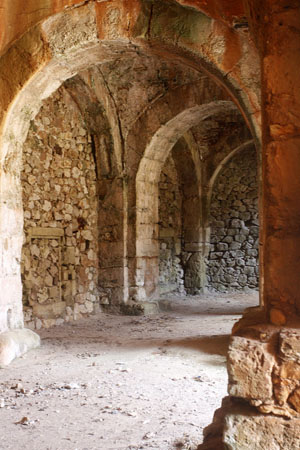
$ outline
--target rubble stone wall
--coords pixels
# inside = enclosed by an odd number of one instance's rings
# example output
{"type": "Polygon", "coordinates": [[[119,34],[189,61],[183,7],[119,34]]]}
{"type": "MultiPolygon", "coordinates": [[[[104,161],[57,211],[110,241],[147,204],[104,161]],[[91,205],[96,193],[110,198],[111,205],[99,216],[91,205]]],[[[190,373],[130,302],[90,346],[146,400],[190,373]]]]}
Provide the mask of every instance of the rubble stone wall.
{"type": "Polygon", "coordinates": [[[257,289],[259,272],[258,261],[258,250],[259,246],[258,239],[259,228],[258,215],[258,189],[256,153],[254,148],[241,152],[232,158],[221,171],[216,181],[213,192],[211,204],[211,247],[207,263],[207,274],[208,286],[218,291],[241,290],[246,288],[257,289]]]}
{"type": "Polygon", "coordinates": [[[97,226],[98,218],[97,207],[95,163],[92,151],[92,141],[83,122],[79,111],[63,87],[46,100],[31,126],[23,151],[23,166],[22,177],[25,237],[22,255],[22,266],[24,317],[26,326],[38,329],[78,318],[94,311],[98,297],[98,269],[97,226]]]}
{"type": "Polygon", "coordinates": [[[174,162],[170,155],[165,164],[161,173],[159,185],[159,238],[160,248],[159,271],[159,285],[161,293],[168,292],[176,290],[180,292],[184,290],[183,270],[180,257],[181,253],[182,229],[182,193],[180,187],[174,162]]]}

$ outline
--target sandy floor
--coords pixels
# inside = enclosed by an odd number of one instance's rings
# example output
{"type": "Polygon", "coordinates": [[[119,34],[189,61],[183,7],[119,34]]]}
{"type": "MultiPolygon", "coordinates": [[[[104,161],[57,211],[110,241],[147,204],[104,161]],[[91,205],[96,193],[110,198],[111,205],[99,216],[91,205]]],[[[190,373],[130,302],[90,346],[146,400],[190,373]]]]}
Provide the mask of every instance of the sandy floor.
{"type": "Polygon", "coordinates": [[[0,371],[0,406],[1,424],[0,449],[78,450],[143,449],[167,450],[172,449],[194,449],[202,440],[202,428],[211,422],[214,410],[220,405],[222,397],[226,395],[227,377],[225,359],[229,333],[234,323],[240,316],[245,307],[256,305],[259,300],[255,294],[208,295],[189,298],[165,297],[162,305],[170,304],[172,308],[159,314],[145,317],[117,316],[103,314],[41,332],[42,347],[32,351],[0,371]]]}

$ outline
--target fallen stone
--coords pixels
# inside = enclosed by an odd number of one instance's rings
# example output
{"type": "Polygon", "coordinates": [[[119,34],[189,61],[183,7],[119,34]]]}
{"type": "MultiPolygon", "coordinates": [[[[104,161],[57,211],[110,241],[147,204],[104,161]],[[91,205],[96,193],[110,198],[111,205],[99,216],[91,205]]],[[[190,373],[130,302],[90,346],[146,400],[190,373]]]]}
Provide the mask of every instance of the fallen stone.
{"type": "Polygon", "coordinates": [[[71,390],[72,389],[80,389],[80,385],[76,383],[72,382],[67,384],[66,384],[62,387],[65,389],[71,390]]]}

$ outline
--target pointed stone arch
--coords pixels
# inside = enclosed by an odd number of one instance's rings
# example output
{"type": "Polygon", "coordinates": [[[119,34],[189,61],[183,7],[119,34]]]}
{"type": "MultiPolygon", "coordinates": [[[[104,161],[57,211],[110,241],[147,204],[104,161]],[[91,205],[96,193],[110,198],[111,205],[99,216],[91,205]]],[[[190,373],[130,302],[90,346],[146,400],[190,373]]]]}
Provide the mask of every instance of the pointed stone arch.
{"type": "MultiPolygon", "coordinates": [[[[136,284],[136,291],[135,296],[136,300],[141,301],[158,295],[157,288],[158,266],[158,183],[162,167],[175,143],[191,128],[195,126],[200,122],[215,114],[227,113],[236,110],[235,105],[229,101],[216,101],[186,109],[177,115],[159,128],[152,138],[146,149],[140,162],[136,177],[136,284]]],[[[199,233],[197,245],[200,240],[201,243],[201,233],[199,228],[199,233]]],[[[200,215],[200,210],[195,213],[200,215]]]]}

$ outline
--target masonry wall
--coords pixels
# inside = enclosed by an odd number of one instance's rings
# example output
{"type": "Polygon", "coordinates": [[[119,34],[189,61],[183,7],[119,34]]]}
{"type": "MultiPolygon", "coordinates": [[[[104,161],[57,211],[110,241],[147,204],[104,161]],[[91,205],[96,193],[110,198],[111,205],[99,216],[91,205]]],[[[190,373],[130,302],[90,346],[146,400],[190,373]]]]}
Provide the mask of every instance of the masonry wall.
{"type": "Polygon", "coordinates": [[[98,219],[97,206],[95,162],[92,150],[92,140],[87,131],[79,111],[63,86],[45,102],[38,115],[32,123],[23,150],[23,166],[22,177],[24,220],[24,243],[22,255],[22,268],[24,315],[26,326],[33,328],[47,327],[77,318],[94,311],[98,297],[98,274],[97,223],[98,219]]]}
{"type": "Polygon", "coordinates": [[[256,153],[253,148],[238,154],[230,160],[220,173],[216,181],[213,192],[211,204],[211,247],[207,263],[207,278],[209,287],[222,292],[229,290],[242,290],[246,288],[258,289],[258,277],[259,273],[258,262],[258,250],[259,246],[258,239],[259,228],[258,215],[258,190],[256,153]]]}
{"type": "Polygon", "coordinates": [[[159,271],[159,287],[161,293],[173,291],[184,292],[184,287],[183,270],[181,262],[182,226],[182,191],[180,187],[174,162],[170,155],[165,164],[161,173],[159,185],[159,242],[160,248],[159,271]]]}

